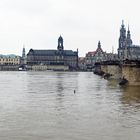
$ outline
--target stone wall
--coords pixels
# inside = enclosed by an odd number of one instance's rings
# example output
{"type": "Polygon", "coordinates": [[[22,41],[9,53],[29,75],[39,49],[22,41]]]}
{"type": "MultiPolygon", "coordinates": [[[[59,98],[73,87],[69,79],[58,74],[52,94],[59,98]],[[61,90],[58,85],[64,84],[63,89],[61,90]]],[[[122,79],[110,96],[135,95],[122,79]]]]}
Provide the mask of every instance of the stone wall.
{"type": "Polygon", "coordinates": [[[58,71],[56,70],[60,71],[58,70],[62,71],[60,70],[64,71],[68,71],[69,70],[69,66],[59,65],[48,65],[48,70],[55,70],[58,71]]]}
{"type": "Polygon", "coordinates": [[[122,77],[123,77],[128,80],[128,84],[131,85],[140,85],[140,67],[138,67],[130,65],[123,65],[122,68],[122,77]]]}
{"type": "Polygon", "coordinates": [[[0,65],[0,71],[18,71],[19,69],[19,65],[0,65]]]}
{"type": "Polygon", "coordinates": [[[115,65],[101,65],[101,71],[102,71],[107,74],[111,74],[112,76],[110,77],[116,79],[123,78],[124,78],[128,80],[128,84],[131,85],[140,85],[140,67],[137,67],[137,65],[133,65],[132,64],[128,65],[121,65],[123,66],[115,65]]]}
{"type": "Polygon", "coordinates": [[[120,66],[118,65],[101,65],[101,71],[105,72],[103,73],[111,74],[112,75],[111,78],[118,79],[122,77],[122,70],[120,66]]]}

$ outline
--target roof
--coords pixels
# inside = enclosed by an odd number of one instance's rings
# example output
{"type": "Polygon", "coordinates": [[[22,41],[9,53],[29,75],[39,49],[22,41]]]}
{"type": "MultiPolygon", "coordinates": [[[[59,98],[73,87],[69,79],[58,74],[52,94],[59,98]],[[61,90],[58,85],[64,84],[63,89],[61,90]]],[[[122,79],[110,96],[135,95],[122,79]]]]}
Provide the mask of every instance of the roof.
{"type": "Polygon", "coordinates": [[[3,58],[15,58],[20,57],[14,54],[5,55],[1,54],[0,54],[0,57],[3,58]]]}
{"type": "Polygon", "coordinates": [[[64,54],[67,55],[76,55],[78,53],[71,50],[64,50],[64,54]]]}
{"type": "Polygon", "coordinates": [[[88,56],[92,56],[90,55],[94,56],[96,52],[97,51],[92,51],[94,52],[89,52],[85,55],[88,56]]]}
{"type": "Polygon", "coordinates": [[[34,50],[32,49],[28,52],[32,51],[30,52],[33,52],[33,54],[40,55],[54,55],[56,51],[57,50],[34,50]]]}
{"type": "Polygon", "coordinates": [[[100,52],[104,53],[102,49],[103,48],[98,47],[96,50],[96,51],[89,52],[85,55],[88,56],[94,56],[97,52],[101,51],[100,52]]]}
{"type": "Polygon", "coordinates": [[[27,55],[33,54],[36,55],[47,55],[51,56],[54,55],[60,55],[60,54],[72,56],[78,55],[76,54],[78,53],[71,50],[65,50],[61,51],[57,50],[38,50],[30,49],[28,54],[27,55]]]}
{"type": "Polygon", "coordinates": [[[102,49],[103,48],[100,48],[98,47],[95,52],[95,54],[100,51],[103,53],[104,53],[102,49]]]}
{"type": "Polygon", "coordinates": [[[63,39],[61,35],[60,36],[58,39],[58,40],[62,40],[63,42],[63,39]]]}

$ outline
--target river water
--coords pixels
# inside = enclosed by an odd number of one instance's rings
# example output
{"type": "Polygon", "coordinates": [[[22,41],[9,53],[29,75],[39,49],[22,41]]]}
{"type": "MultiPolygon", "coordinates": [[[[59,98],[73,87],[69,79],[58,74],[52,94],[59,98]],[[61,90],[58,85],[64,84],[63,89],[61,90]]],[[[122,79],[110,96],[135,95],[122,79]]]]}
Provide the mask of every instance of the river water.
{"type": "Polygon", "coordinates": [[[125,87],[121,88],[115,81],[109,81],[105,80],[98,76],[97,76],[90,72],[0,72],[0,140],[140,140],[140,87],[125,87]]]}

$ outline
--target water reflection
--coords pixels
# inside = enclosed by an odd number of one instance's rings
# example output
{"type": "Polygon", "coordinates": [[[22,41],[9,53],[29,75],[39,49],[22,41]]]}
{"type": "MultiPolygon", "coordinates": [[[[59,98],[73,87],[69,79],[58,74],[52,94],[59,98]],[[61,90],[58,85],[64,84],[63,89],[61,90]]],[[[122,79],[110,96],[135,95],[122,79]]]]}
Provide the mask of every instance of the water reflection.
{"type": "Polygon", "coordinates": [[[63,85],[64,79],[62,73],[58,72],[60,73],[56,73],[56,86],[55,84],[56,88],[57,95],[61,97],[62,96],[64,96],[63,92],[64,90],[64,83],[63,85]]]}
{"type": "Polygon", "coordinates": [[[123,95],[122,93],[122,100],[121,98],[122,102],[122,103],[132,105],[138,103],[140,103],[140,87],[138,86],[125,86],[127,87],[122,87],[122,91],[123,95]]]}
{"type": "Polygon", "coordinates": [[[107,84],[107,88],[114,89],[112,90],[116,89],[118,92],[123,93],[119,95],[120,97],[120,99],[123,104],[127,104],[131,105],[133,104],[140,103],[140,86],[122,86],[122,87],[118,85],[118,80],[115,80],[112,79],[108,80],[107,84]]]}
{"type": "Polygon", "coordinates": [[[119,85],[118,84],[118,80],[113,79],[109,79],[107,85],[110,87],[118,87],[119,85]]]}

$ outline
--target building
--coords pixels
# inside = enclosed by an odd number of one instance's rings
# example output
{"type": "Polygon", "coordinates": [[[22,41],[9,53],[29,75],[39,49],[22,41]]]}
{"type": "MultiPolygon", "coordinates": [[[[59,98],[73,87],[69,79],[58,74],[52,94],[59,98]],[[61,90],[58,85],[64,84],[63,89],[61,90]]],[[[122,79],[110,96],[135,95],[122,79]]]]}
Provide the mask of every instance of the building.
{"type": "Polygon", "coordinates": [[[15,55],[11,54],[13,55],[0,55],[0,65],[20,65],[20,61],[21,59],[20,58],[22,57],[15,55]]]}
{"type": "Polygon", "coordinates": [[[26,56],[25,47],[23,46],[22,54],[21,59],[21,66],[25,67],[26,63],[26,58],[27,60],[26,56]]]}
{"type": "Polygon", "coordinates": [[[86,63],[85,59],[86,61],[85,57],[79,57],[78,64],[78,66],[79,70],[84,71],[86,71],[87,67],[86,68],[86,63]]]}
{"type": "Polygon", "coordinates": [[[117,61],[118,59],[118,54],[114,54],[113,52],[111,53],[105,53],[105,61],[117,61]]]}
{"type": "Polygon", "coordinates": [[[134,60],[140,60],[140,46],[136,45],[133,45],[133,40],[132,42],[129,26],[128,29],[127,34],[126,31],[125,26],[123,20],[122,23],[120,30],[119,44],[118,51],[118,58],[121,60],[127,60],[125,59],[134,60]]]}
{"type": "Polygon", "coordinates": [[[28,66],[39,65],[43,65],[48,66],[52,65],[57,67],[60,66],[68,66],[70,70],[71,69],[77,69],[78,67],[78,48],[77,51],[68,50],[64,50],[63,42],[63,38],[60,36],[58,39],[58,45],[56,50],[40,50],[30,49],[27,55],[27,64],[28,66]]]}
{"type": "Polygon", "coordinates": [[[106,57],[105,53],[102,48],[101,45],[100,41],[98,42],[98,46],[96,50],[97,51],[89,52],[86,54],[86,63],[87,67],[91,67],[95,65],[94,64],[97,62],[100,62],[105,60],[105,55],[106,57]]]}

